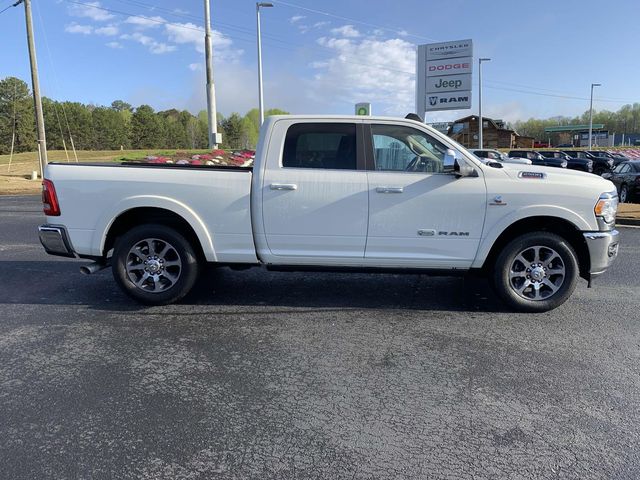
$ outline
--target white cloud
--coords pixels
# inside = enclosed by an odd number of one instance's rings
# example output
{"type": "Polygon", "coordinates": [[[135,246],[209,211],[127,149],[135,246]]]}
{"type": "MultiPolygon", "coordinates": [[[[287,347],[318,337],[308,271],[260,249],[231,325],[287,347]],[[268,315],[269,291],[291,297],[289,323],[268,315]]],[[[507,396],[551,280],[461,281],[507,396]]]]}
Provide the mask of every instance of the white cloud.
{"type": "Polygon", "coordinates": [[[110,48],[116,49],[120,49],[124,48],[122,44],[120,42],[114,41],[110,41],[112,42],[106,42],[108,43],[104,44],[110,48]]]}
{"type": "Polygon", "coordinates": [[[89,35],[93,33],[93,27],[88,25],[81,25],[74,22],[74,23],[70,24],[65,27],[65,32],[69,33],[89,35]]]}
{"type": "Polygon", "coordinates": [[[98,1],[94,1],[90,2],[86,2],[83,4],[75,4],[69,5],[68,10],[70,15],[78,17],[87,18],[97,21],[106,21],[115,18],[115,16],[101,8],[101,3],[98,1]]]}
{"type": "Polygon", "coordinates": [[[121,39],[126,40],[131,40],[139,43],[148,48],[149,51],[154,54],[162,54],[174,51],[176,50],[176,46],[167,44],[162,42],[159,42],[154,39],[139,32],[135,32],[132,34],[125,34],[120,36],[121,39]]]}
{"type": "Polygon", "coordinates": [[[94,33],[99,34],[97,35],[113,36],[118,34],[119,30],[117,26],[115,25],[109,25],[107,26],[94,29],[94,33]]]}
{"type": "Polygon", "coordinates": [[[357,40],[347,38],[323,37],[318,39],[318,43],[334,52],[331,58],[310,64],[319,71],[314,78],[312,92],[316,97],[333,99],[336,105],[366,101],[371,102],[378,113],[402,115],[414,110],[414,101],[415,83],[414,79],[415,63],[415,45],[400,39],[379,40],[374,37],[357,40]]]}
{"type": "Polygon", "coordinates": [[[188,65],[188,68],[192,71],[199,71],[203,70],[203,67],[201,63],[192,63],[188,65]]]}
{"type": "Polygon", "coordinates": [[[159,26],[166,22],[164,18],[160,16],[145,17],[141,16],[130,16],[123,22],[125,23],[134,25],[139,28],[151,28],[159,26]]]}
{"type": "Polygon", "coordinates": [[[344,25],[344,26],[332,29],[331,34],[349,38],[356,38],[360,36],[360,32],[351,25],[344,25]]]}
{"type": "Polygon", "coordinates": [[[332,22],[326,21],[321,21],[314,23],[312,26],[312,28],[320,28],[328,25],[332,22]]]}
{"type": "Polygon", "coordinates": [[[289,22],[293,24],[307,17],[303,15],[293,15],[289,20],[289,22]]]}
{"type": "MultiPolygon", "coordinates": [[[[167,24],[165,26],[165,32],[170,42],[178,44],[190,44],[200,53],[204,53],[205,49],[204,34],[204,29],[192,23],[167,24]]],[[[244,51],[231,48],[233,43],[232,40],[217,30],[212,30],[212,45],[214,49],[214,57],[222,60],[231,61],[236,60],[244,51]]]]}
{"type": "MultiPolygon", "coordinates": [[[[179,44],[192,44],[200,53],[204,52],[204,29],[190,22],[188,23],[164,24],[165,31],[170,41],[179,44]]],[[[215,37],[214,35],[212,38],[212,42],[215,37]]]]}

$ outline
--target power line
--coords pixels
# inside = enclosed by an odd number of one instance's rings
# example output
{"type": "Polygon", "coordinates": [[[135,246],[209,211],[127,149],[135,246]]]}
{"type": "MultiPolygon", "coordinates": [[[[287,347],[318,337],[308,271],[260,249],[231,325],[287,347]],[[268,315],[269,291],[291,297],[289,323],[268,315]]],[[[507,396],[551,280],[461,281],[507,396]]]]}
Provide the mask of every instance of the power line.
{"type": "Polygon", "coordinates": [[[13,7],[15,7],[22,3],[23,0],[17,0],[16,2],[8,6],[1,10],[0,9],[0,14],[1,14],[9,9],[13,7]]]}
{"type": "Polygon", "coordinates": [[[274,3],[320,15],[336,18],[341,20],[355,23],[375,28],[386,31],[391,31],[397,34],[401,32],[406,32],[406,35],[409,36],[437,42],[438,40],[428,37],[411,33],[402,28],[389,28],[391,27],[371,23],[356,19],[339,15],[324,11],[310,8],[284,1],[277,0],[272,3],[274,3]]]}
{"type": "MultiPolygon", "coordinates": [[[[48,56],[49,61],[54,75],[54,82],[59,90],[59,79],[49,44],[44,22],[41,15],[39,5],[36,10],[39,19],[48,56]]],[[[78,162],[78,158],[72,134],[65,107],[63,102],[60,102],[60,106],[62,110],[63,116],[66,123],[67,131],[72,147],[72,149],[76,163],[78,162]]],[[[69,157],[58,110],[56,101],[53,101],[54,110],[59,127],[64,150],[68,163],[69,161],[69,157]]]]}
{"type": "MultiPolygon", "coordinates": [[[[537,92],[536,91],[519,89],[515,88],[499,87],[491,86],[487,85],[487,88],[498,90],[509,91],[533,95],[566,99],[575,100],[582,100],[586,101],[590,99],[587,97],[582,97],[574,96],[566,94],[557,94],[537,92]]],[[[599,102],[616,103],[633,103],[633,101],[628,100],[618,100],[598,98],[593,98],[599,102]]],[[[494,83],[493,81],[488,83],[494,83]]]]}

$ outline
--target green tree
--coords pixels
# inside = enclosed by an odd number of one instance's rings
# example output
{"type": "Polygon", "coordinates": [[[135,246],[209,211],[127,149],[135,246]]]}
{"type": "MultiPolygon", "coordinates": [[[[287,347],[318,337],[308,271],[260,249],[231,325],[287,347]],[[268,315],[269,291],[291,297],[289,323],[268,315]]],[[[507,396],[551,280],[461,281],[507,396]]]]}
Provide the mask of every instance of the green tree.
{"type": "Polygon", "coordinates": [[[92,110],[93,138],[93,148],[100,150],[116,150],[129,145],[128,131],[128,127],[124,117],[121,112],[111,108],[99,107],[92,110]]]}
{"type": "Polygon", "coordinates": [[[133,114],[131,120],[131,141],[132,147],[136,149],[157,148],[161,146],[163,142],[164,133],[163,128],[163,124],[159,117],[155,114],[153,108],[147,105],[140,105],[133,114]]]}
{"type": "Polygon", "coordinates": [[[111,103],[111,109],[112,109],[119,112],[126,111],[132,111],[132,106],[129,104],[121,100],[116,100],[111,103]]]}
{"type": "Polygon", "coordinates": [[[9,153],[11,146],[12,136],[15,129],[15,138],[14,151],[19,152],[36,150],[36,143],[35,120],[33,102],[28,85],[23,81],[15,77],[6,77],[0,81],[0,153],[9,153]]]}
{"type": "Polygon", "coordinates": [[[221,125],[223,136],[223,144],[225,148],[236,149],[244,148],[243,139],[244,134],[242,117],[236,113],[232,113],[228,118],[224,119],[221,125]]]}
{"type": "Polygon", "coordinates": [[[76,150],[87,150],[93,148],[93,125],[91,109],[87,106],[78,102],[63,102],[59,104],[64,113],[60,112],[66,117],[69,125],[68,128],[69,132],[64,132],[70,134],[73,138],[76,150]]]}

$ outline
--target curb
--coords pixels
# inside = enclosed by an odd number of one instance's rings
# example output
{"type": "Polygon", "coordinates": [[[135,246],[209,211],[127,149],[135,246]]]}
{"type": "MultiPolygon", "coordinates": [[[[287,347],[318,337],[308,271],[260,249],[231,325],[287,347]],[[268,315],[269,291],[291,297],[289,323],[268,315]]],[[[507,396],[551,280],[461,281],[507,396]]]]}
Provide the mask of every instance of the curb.
{"type": "Polygon", "coordinates": [[[624,218],[618,218],[616,219],[616,223],[617,225],[630,226],[640,226],[640,219],[638,218],[626,218],[622,217],[624,218]]]}

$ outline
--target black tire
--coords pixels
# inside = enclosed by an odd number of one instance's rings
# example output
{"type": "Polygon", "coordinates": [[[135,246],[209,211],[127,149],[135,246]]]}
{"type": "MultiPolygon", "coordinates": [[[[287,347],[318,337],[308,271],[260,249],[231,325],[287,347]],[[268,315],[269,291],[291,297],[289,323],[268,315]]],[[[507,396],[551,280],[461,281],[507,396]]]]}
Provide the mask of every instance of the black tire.
{"type": "Polygon", "coordinates": [[[620,189],[620,193],[619,197],[620,203],[626,203],[630,202],[630,194],[628,186],[625,184],[623,184],[620,189]]]}
{"type": "Polygon", "coordinates": [[[576,253],[565,239],[555,234],[541,231],[525,234],[514,239],[504,247],[497,258],[493,273],[493,285],[497,293],[508,306],[519,312],[545,312],[556,308],[564,303],[571,295],[576,287],[579,270],[576,253]],[[535,261],[536,247],[541,247],[537,252],[539,261],[535,261]],[[557,254],[553,257],[550,252],[557,254]],[[512,273],[516,274],[512,280],[512,273]]]}
{"type": "Polygon", "coordinates": [[[173,228],[158,224],[147,224],[133,228],[117,240],[112,259],[112,270],[114,278],[120,287],[128,296],[141,303],[149,305],[164,305],[176,302],[185,296],[192,288],[198,277],[200,269],[196,252],[190,242],[173,228]],[[168,253],[163,256],[156,249],[161,249],[168,253]],[[138,285],[134,280],[138,279],[138,285]]]}

